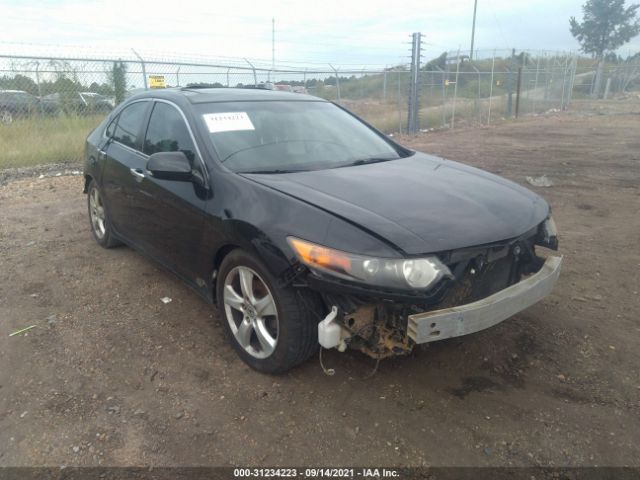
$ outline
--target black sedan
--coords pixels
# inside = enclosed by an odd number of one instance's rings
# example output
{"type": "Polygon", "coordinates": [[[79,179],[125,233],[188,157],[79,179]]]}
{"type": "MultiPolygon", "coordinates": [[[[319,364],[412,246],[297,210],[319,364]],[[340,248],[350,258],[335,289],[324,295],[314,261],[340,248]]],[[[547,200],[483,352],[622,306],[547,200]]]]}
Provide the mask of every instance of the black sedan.
{"type": "Polygon", "coordinates": [[[467,334],[493,326],[543,298],[553,287],[560,273],[561,257],[537,254],[536,248],[557,249],[556,229],[546,202],[536,194],[505,179],[471,167],[407,149],[337,105],[306,95],[258,89],[209,89],[188,88],[147,92],[133,97],[115,109],[87,139],[85,174],[89,216],[95,241],[107,248],[124,243],[166,266],[222,312],[226,334],[242,360],[262,372],[286,371],[322,348],[356,348],[377,359],[410,352],[414,345],[467,334]]]}

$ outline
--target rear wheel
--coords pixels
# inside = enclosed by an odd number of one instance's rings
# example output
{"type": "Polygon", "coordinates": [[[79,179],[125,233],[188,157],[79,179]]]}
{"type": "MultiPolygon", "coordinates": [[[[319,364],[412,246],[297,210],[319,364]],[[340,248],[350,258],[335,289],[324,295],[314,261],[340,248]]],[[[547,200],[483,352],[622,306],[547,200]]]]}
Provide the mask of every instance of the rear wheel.
{"type": "Polygon", "coordinates": [[[217,298],[224,321],[225,332],[233,347],[245,363],[259,371],[267,373],[283,372],[303,362],[317,350],[317,321],[308,307],[318,306],[307,293],[305,297],[288,287],[281,287],[259,259],[241,250],[235,250],[226,256],[220,268],[217,289],[217,298]]]}
{"type": "Polygon", "coordinates": [[[116,239],[112,233],[110,222],[103,201],[101,193],[95,181],[91,180],[88,189],[88,210],[91,227],[94,238],[99,245],[105,248],[111,248],[119,245],[122,243],[116,239]]]}

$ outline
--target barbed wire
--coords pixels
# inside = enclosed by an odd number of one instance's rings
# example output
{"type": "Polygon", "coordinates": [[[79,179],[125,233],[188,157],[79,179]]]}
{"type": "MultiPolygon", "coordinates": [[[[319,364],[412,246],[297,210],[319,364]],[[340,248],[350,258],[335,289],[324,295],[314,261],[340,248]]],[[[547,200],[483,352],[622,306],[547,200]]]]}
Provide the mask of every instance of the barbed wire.
{"type": "Polygon", "coordinates": [[[603,95],[625,95],[640,88],[640,54],[633,61],[616,59],[601,66],[601,82],[595,81],[599,68],[595,59],[574,52],[542,50],[513,51],[509,49],[475,50],[472,61],[468,51],[450,50],[428,62],[423,58],[416,78],[407,62],[383,65],[358,64],[275,62],[273,66],[266,59],[182,55],[168,52],[71,49],[66,47],[30,45],[0,42],[0,134],[13,139],[16,131],[3,126],[15,120],[27,132],[47,132],[60,139],[65,132],[75,131],[73,160],[80,158],[82,143],[90,130],[110,111],[127,98],[149,88],[201,86],[220,87],[245,87],[271,83],[277,89],[314,95],[343,105],[386,133],[407,133],[409,104],[417,115],[417,129],[453,128],[456,120],[487,124],[498,118],[567,109],[573,100],[592,101],[603,95]]]}

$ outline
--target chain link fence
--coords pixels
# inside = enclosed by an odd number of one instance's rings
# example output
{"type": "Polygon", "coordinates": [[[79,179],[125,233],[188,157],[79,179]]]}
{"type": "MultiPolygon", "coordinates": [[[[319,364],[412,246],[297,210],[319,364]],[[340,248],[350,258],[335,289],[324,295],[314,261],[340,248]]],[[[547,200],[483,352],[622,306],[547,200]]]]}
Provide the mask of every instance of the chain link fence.
{"type": "Polygon", "coordinates": [[[271,84],[272,88],[313,95],[339,103],[388,134],[406,134],[410,97],[417,112],[418,130],[453,128],[461,124],[489,124],[499,119],[566,109],[577,99],[592,101],[640,89],[640,55],[601,65],[601,87],[597,89],[598,62],[570,53],[492,51],[475,53],[473,60],[459,52],[448,52],[421,66],[417,79],[418,95],[409,95],[412,76],[408,65],[380,68],[345,66],[308,66],[272,65],[249,59],[173,59],[144,58],[136,53],[126,57],[82,58],[55,56],[0,55],[0,168],[31,164],[81,161],[85,137],[110,111],[127,98],[146,89],[194,86],[241,87],[271,84]]]}

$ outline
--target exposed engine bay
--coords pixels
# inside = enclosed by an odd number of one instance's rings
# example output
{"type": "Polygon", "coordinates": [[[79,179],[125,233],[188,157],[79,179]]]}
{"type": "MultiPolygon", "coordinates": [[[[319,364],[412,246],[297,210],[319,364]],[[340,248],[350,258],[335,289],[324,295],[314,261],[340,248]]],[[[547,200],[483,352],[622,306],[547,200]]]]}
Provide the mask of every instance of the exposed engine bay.
{"type": "Polygon", "coordinates": [[[518,283],[522,279],[541,270],[546,260],[536,255],[535,248],[537,244],[557,250],[557,238],[546,235],[541,227],[517,239],[504,243],[449,252],[440,257],[453,273],[454,279],[446,278],[427,296],[399,299],[390,294],[388,299],[382,295],[374,297],[348,293],[326,292],[322,294],[325,303],[332,311],[319,325],[319,342],[327,348],[335,347],[342,351],[348,347],[356,349],[376,359],[399,355],[409,354],[416,344],[409,335],[408,320],[410,316],[432,311],[439,311],[477,302],[518,283]]]}

